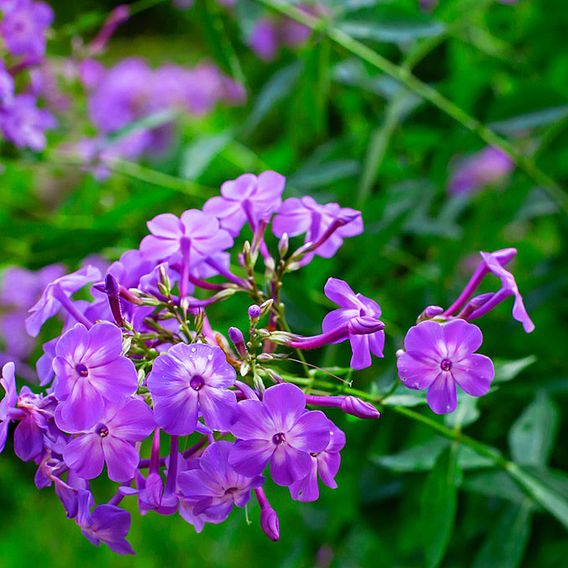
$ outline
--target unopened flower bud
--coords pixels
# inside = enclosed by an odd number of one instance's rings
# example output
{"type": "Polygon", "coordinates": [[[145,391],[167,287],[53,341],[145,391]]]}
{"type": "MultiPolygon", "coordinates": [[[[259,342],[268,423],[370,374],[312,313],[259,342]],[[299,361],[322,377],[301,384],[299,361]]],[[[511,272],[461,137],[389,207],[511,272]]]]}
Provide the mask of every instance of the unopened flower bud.
{"type": "Polygon", "coordinates": [[[112,274],[108,273],[105,278],[105,291],[108,296],[118,297],[120,291],[120,287],[116,279],[112,274]]]}
{"type": "Polygon", "coordinates": [[[279,520],[276,511],[269,506],[262,509],[261,514],[261,527],[263,531],[271,540],[275,541],[279,541],[279,520]]]}
{"type": "Polygon", "coordinates": [[[280,239],[278,245],[278,251],[281,258],[283,258],[287,254],[289,247],[289,238],[287,233],[284,233],[280,239]]]}
{"type": "Polygon", "coordinates": [[[251,322],[255,323],[257,322],[261,315],[262,311],[261,307],[257,305],[251,305],[248,310],[248,314],[251,321],[251,322]]]}
{"type": "Polygon", "coordinates": [[[269,299],[264,302],[260,305],[261,313],[261,317],[266,316],[270,311],[274,302],[273,299],[269,299]]]}
{"type": "Polygon", "coordinates": [[[443,314],[444,308],[437,306],[427,306],[417,319],[417,322],[419,322],[434,318],[443,314]]]}
{"type": "Polygon", "coordinates": [[[341,409],[348,414],[364,419],[378,419],[380,415],[379,411],[371,404],[353,396],[345,396],[341,404],[341,409]]]}
{"type": "Polygon", "coordinates": [[[245,339],[243,333],[238,328],[234,327],[230,327],[228,331],[228,335],[236,350],[240,357],[244,359],[248,356],[248,351],[246,345],[245,339]]]}

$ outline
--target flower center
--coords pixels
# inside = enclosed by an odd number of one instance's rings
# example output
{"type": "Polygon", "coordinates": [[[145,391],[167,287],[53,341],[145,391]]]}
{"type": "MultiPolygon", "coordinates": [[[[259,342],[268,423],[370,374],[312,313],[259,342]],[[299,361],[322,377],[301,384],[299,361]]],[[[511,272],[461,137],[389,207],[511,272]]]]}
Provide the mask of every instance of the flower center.
{"type": "Polygon", "coordinates": [[[191,378],[190,382],[190,386],[193,390],[198,391],[205,385],[205,381],[203,377],[200,375],[196,375],[191,378]]]}
{"type": "Polygon", "coordinates": [[[100,423],[98,424],[97,424],[95,428],[95,432],[102,438],[106,438],[109,434],[109,430],[107,426],[104,424],[100,423]]]}
{"type": "Polygon", "coordinates": [[[285,442],[286,441],[284,433],[280,432],[280,433],[275,434],[272,439],[272,440],[275,445],[279,445],[285,442]]]}
{"type": "Polygon", "coordinates": [[[452,361],[448,359],[443,359],[440,364],[440,366],[441,370],[447,372],[451,370],[452,368],[452,361]]]}
{"type": "Polygon", "coordinates": [[[85,377],[88,376],[88,368],[82,363],[78,363],[75,368],[77,372],[81,377],[85,377]]]}
{"type": "Polygon", "coordinates": [[[238,492],[238,488],[236,487],[231,487],[225,490],[225,495],[233,495],[238,492]]]}

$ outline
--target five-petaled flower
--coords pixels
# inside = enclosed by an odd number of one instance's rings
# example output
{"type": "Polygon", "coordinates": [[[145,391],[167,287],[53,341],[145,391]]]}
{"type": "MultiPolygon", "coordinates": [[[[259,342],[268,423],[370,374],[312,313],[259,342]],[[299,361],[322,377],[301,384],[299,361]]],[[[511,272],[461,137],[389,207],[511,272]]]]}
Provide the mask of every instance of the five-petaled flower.
{"type": "Polygon", "coordinates": [[[55,348],[56,356],[53,362],[53,367],[56,376],[54,390],[55,395],[60,402],[57,408],[56,422],[63,431],[84,431],[94,426],[107,409],[121,400],[135,393],[138,386],[138,378],[134,363],[122,354],[122,334],[119,328],[110,323],[104,322],[95,325],[89,330],[81,324],[77,324],[61,337],[55,348]]]}
{"type": "Polygon", "coordinates": [[[237,179],[224,182],[221,187],[221,196],[213,197],[206,202],[203,209],[205,213],[211,214],[218,218],[221,226],[233,236],[237,236],[247,221],[253,230],[260,220],[271,214],[278,209],[282,201],[281,197],[285,184],[285,177],[273,171],[265,171],[257,176],[250,174],[244,174],[237,179]]]}
{"type": "Polygon", "coordinates": [[[206,515],[209,522],[222,522],[228,517],[234,505],[240,508],[244,507],[250,498],[251,490],[262,485],[264,481],[263,476],[247,477],[240,474],[230,465],[228,460],[232,445],[229,441],[217,441],[208,447],[201,457],[197,459],[193,468],[181,473],[178,478],[178,487],[182,494],[184,499],[191,504],[194,515],[206,515]]]}
{"type": "Polygon", "coordinates": [[[229,427],[236,410],[236,394],[228,388],[235,384],[236,372],[228,363],[221,348],[203,344],[177,344],[156,359],[147,382],[154,404],[156,422],[169,434],[182,436],[191,434],[197,429],[199,415],[203,416],[208,426],[221,430],[229,427]]]}
{"type": "Polygon", "coordinates": [[[445,323],[425,321],[411,328],[404,339],[404,351],[399,353],[397,364],[400,378],[408,388],[420,390],[428,389],[427,401],[431,409],[438,414],[453,413],[457,404],[457,385],[470,396],[479,397],[488,393],[494,374],[494,367],[490,357],[475,353],[483,341],[482,333],[478,327],[461,319],[456,319],[445,323]]]}
{"type": "Polygon", "coordinates": [[[83,479],[92,479],[100,475],[106,462],[109,479],[118,482],[126,482],[133,478],[140,459],[139,454],[133,443],[142,441],[148,437],[154,428],[154,423],[151,409],[144,401],[132,398],[107,410],[91,428],[81,431],[67,430],[73,435],[71,440],[64,449],[63,456],[65,463],[83,479]]]}
{"type": "Polygon", "coordinates": [[[231,429],[237,440],[229,456],[229,462],[237,472],[250,477],[259,476],[270,461],[271,478],[279,485],[288,486],[308,475],[312,464],[310,454],[324,451],[329,444],[330,434],[329,421],[321,411],[306,411],[306,401],[304,393],[297,386],[289,384],[279,384],[266,389],[262,400],[245,400],[239,403],[237,418],[231,429]]]}

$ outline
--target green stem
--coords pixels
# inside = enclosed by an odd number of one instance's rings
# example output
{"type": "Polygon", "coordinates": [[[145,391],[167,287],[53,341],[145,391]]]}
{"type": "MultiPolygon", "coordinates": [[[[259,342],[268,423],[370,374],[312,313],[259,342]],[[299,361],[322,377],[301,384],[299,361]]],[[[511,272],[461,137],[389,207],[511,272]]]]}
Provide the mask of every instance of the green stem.
{"type": "Polygon", "coordinates": [[[406,68],[398,66],[370,48],[332,25],[323,18],[314,17],[280,0],[255,0],[258,2],[320,33],[342,48],[361,59],[370,65],[393,78],[452,118],[468,130],[475,134],[488,145],[496,147],[507,153],[518,167],[541,188],[546,191],[563,210],[568,214],[568,196],[555,181],[539,168],[531,158],[523,155],[506,140],[502,138],[475,118],[470,115],[429,85],[423,82],[416,77],[406,68]]]}
{"type": "MultiPolygon", "coordinates": [[[[115,160],[104,164],[105,168],[112,172],[134,180],[169,189],[190,196],[204,199],[214,194],[214,190],[191,181],[182,179],[141,165],[137,163],[124,160],[115,160]]],[[[57,166],[85,168],[87,164],[81,160],[69,157],[61,158],[54,155],[41,157],[38,159],[47,164],[52,164],[57,166]]]]}
{"type": "MultiPolygon", "coordinates": [[[[59,37],[74,36],[81,32],[87,31],[104,23],[108,17],[108,13],[93,12],[95,13],[89,13],[77,23],[77,22],[64,26],[55,33],[59,37]]],[[[164,0],[139,0],[129,5],[129,13],[130,17],[142,12],[166,1],[164,0]]]]}

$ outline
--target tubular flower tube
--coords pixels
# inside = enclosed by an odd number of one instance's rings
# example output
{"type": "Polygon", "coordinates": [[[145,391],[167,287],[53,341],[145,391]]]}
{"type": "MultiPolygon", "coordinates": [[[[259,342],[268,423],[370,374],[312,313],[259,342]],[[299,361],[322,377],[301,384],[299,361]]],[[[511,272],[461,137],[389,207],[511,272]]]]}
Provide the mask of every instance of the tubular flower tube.
{"type": "Polygon", "coordinates": [[[340,408],[346,413],[364,419],[378,419],[380,415],[379,411],[371,404],[353,396],[324,396],[306,395],[306,402],[308,405],[324,407],[335,407],[340,408]]]}
{"type": "Polygon", "coordinates": [[[528,314],[514,277],[509,271],[504,268],[517,254],[516,249],[511,248],[497,251],[492,253],[480,252],[483,261],[478,267],[463,291],[455,302],[444,312],[444,316],[450,316],[461,310],[485,277],[490,273],[498,277],[501,282],[501,288],[491,299],[485,300],[482,306],[475,310],[468,309],[467,320],[476,319],[487,313],[496,306],[510,296],[514,296],[513,318],[523,324],[524,331],[530,334],[534,329],[534,325],[528,314]]]}

